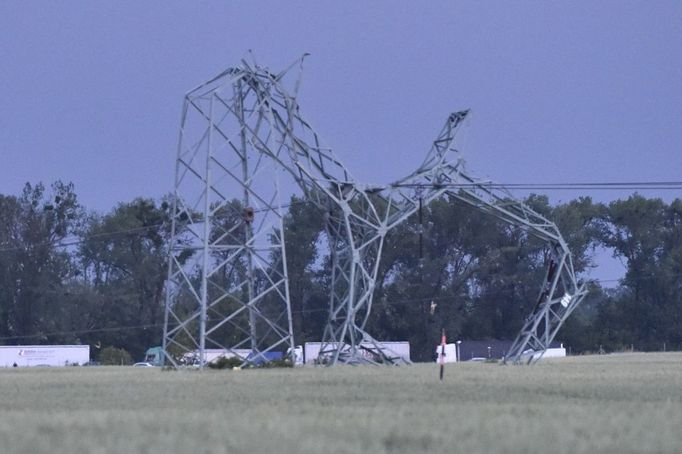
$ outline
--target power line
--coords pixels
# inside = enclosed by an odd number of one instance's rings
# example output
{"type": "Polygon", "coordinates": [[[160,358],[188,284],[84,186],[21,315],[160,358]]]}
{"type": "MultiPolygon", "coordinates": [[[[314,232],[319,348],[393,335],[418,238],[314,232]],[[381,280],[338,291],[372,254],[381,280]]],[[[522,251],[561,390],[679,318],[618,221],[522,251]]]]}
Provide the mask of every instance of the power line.
{"type": "MultiPolygon", "coordinates": [[[[108,232],[98,232],[100,233],[89,234],[83,238],[80,238],[60,241],[55,243],[46,242],[42,243],[37,243],[36,246],[52,246],[58,248],[62,248],[79,245],[94,239],[107,238],[113,236],[144,231],[150,229],[160,227],[164,225],[163,223],[148,225],[121,230],[108,232]]],[[[0,249],[0,252],[7,252],[24,250],[26,248],[20,247],[13,247],[9,248],[4,248],[0,249]]]]}
{"type": "MultiPolygon", "coordinates": [[[[84,329],[80,330],[60,331],[27,335],[9,336],[0,337],[0,341],[16,340],[23,339],[40,339],[53,336],[80,335],[98,333],[127,331],[143,329],[158,328],[162,328],[164,324],[158,323],[156,324],[124,325],[125,326],[84,329]]],[[[388,299],[385,301],[389,304],[421,303],[435,301],[453,300],[455,295],[438,295],[430,297],[421,297],[402,299],[388,299]]],[[[292,314],[298,314],[328,312],[328,308],[319,308],[315,309],[304,309],[296,311],[292,311],[292,314]]],[[[501,290],[484,292],[482,296],[501,295],[505,295],[510,293],[512,289],[499,289],[501,290]]],[[[598,284],[610,282],[619,282],[623,279],[590,279],[585,282],[597,283],[598,284]]],[[[661,277],[661,273],[640,275],[640,279],[652,279],[661,277]]],[[[115,295],[118,296],[135,296],[141,293],[127,293],[124,295],[115,295]]],[[[680,277],[676,275],[667,275],[667,277],[680,277]]]]}
{"type": "MultiPolygon", "coordinates": [[[[433,187],[456,189],[473,189],[477,188],[494,189],[539,190],[682,190],[682,181],[650,181],[628,182],[571,182],[549,183],[501,183],[480,181],[469,183],[450,183],[442,184],[418,183],[387,185],[386,189],[403,187],[408,188],[421,189],[433,187]]],[[[162,227],[164,223],[149,225],[109,232],[102,232],[90,234],[83,238],[62,241],[55,243],[39,243],[38,245],[51,246],[61,248],[79,245],[92,239],[105,238],[118,235],[143,231],[148,229],[162,227]]],[[[314,202],[302,200],[295,202],[281,205],[281,208],[288,208],[295,205],[310,204],[314,202]]],[[[23,250],[23,247],[10,247],[6,248],[0,248],[0,252],[9,252],[23,250]]],[[[263,209],[255,212],[267,211],[263,209]]]]}
{"type": "Polygon", "coordinates": [[[132,330],[162,327],[164,324],[146,324],[142,325],[131,325],[114,327],[100,328],[94,328],[81,330],[61,331],[46,333],[41,333],[28,335],[8,336],[0,337],[0,341],[24,339],[39,339],[52,336],[59,336],[70,335],[87,334],[103,332],[111,332],[132,330]]]}
{"type": "MultiPolygon", "coordinates": [[[[154,328],[162,328],[164,323],[155,323],[153,324],[127,325],[115,327],[94,328],[77,330],[62,331],[58,331],[43,333],[39,333],[27,335],[5,336],[0,337],[0,341],[27,339],[41,339],[54,336],[81,335],[86,334],[127,331],[154,328]]],[[[323,308],[319,309],[308,309],[297,311],[292,311],[292,314],[322,312],[328,312],[328,308],[323,308]]],[[[207,322],[216,321],[222,321],[218,319],[208,319],[207,322]]],[[[169,327],[174,327],[178,325],[169,323],[169,327]]]]}
{"type": "Polygon", "coordinates": [[[425,183],[409,183],[392,185],[392,187],[427,188],[434,187],[458,189],[480,188],[489,189],[543,190],[682,190],[682,182],[677,181],[661,182],[604,182],[548,183],[510,183],[480,182],[435,184],[425,183]]]}

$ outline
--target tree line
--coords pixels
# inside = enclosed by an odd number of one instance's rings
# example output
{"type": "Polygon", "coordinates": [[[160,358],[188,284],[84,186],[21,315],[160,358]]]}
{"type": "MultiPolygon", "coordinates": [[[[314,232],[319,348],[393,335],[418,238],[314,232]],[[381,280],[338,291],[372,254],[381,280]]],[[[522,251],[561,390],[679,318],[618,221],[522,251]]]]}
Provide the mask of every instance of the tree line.
{"type": "MultiPolygon", "coordinates": [[[[164,307],[164,286],[172,215],[168,196],[158,201],[142,198],[119,204],[106,213],[90,212],[80,205],[73,185],[57,181],[47,188],[42,184],[27,184],[20,195],[0,195],[0,344],[89,344],[94,357],[107,346],[123,349],[140,359],[146,349],[161,342],[164,307]]],[[[387,236],[368,331],[380,340],[409,340],[414,360],[429,360],[443,327],[451,339],[513,339],[536,299],[546,270],[547,245],[519,229],[444,196],[423,207],[422,216],[414,216],[387,236]]],[[[624,200],[596,204],[589,196],[552,206],[545,195],[531,195],[525,200],[528,205],[557,224],[573,254],[575,269],[591,288],[588,296],[557,336],[573,353],[631,349],[653,350],[682,348],[682,199],[668,202],[635,194],[624,200]],[[604,283],[589,279],[597,253],[604,250],[624,263],[625,275],[618,283],[604,283]]],[[[321,340],[328,309],[329,259],[324,246],[324,219],[313,205],[292,196],[284,225],[295,339],[299,343],[321,340]]]]}

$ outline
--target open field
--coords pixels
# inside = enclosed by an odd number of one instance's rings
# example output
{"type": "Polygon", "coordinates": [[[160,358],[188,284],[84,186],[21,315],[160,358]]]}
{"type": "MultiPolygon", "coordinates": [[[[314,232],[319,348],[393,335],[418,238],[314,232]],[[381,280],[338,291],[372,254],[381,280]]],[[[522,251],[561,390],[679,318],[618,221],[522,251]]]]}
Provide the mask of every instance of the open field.
{"type": "Polygon", "coordinates": [[[0,453],[323,453],[416,453],[421,452],[502,453],[612,453],[682,452],[682,353],[664,353],[565,358],[531,367],[507,367],[482,363],[448,365],[444,384],[437,381],[437,366],[427,364],[393,368],[361,367],[314,368],[271,370],[162,372],[157,369],[106,367],[92,368],[0,369],[0,453]]]}

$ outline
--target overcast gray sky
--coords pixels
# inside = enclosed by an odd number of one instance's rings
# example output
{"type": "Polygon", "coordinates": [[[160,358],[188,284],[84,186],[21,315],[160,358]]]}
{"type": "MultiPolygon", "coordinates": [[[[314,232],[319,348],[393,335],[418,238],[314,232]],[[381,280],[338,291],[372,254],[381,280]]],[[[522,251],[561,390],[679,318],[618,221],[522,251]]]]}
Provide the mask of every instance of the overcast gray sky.
{"type": "MultiPolygon", "coordinates": [[[[464,151],[470,172],[504,183],[612,181],[678,181],[682,179],[682,1],[521,2],[331,2],[105,1],[1,1],[0,5],[0,86],[3,92],[0,113],[0,194],[18,194],[25,182],[73,181],[84,206],[102,211],[138,196],[157,197],[171,190],[181,103],[184,92],[238,61],[252,48],[261,64],[277,69],[308,51],[300,99],[303,112],[357,178],[381,184],[407,174],[417,166],[450,111],[472,108],[464,151]]],[[[553,202],[588,194],[605,201],[624,193],[551,192],[553,202]]],[[[679,197],[670,193],[644,192],[648,196],[679,197]]]]}

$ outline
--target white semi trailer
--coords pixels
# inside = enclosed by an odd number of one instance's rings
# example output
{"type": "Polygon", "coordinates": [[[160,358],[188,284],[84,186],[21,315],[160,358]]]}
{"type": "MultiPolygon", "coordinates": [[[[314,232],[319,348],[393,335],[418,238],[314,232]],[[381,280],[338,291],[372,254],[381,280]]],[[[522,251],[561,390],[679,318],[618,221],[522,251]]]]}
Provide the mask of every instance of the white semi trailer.
{"type": "Polygon", "coordinates": [[[448,363],[454,363],[458,361],[457,354],[457,346],[454,342],[450,344],[445,344],[445,352],[444,350],[445,355],[443,357],[443,348],[441,344],[436,347],[436,362],[440,364],[441,362],[448,363]]]}
{"type": "Polygon", "coordinates": [[[541,357],[542,359],[553,358],[557,358],[566,357],[566,350],[562,343],[560,347],[554,348],[549,348],[544,352],[537,352],[532,350],[528,350],[524,351],[521,357],[521,362],[529,362],[532,358],[532,360],[536,360],[541,357]]]}
{"type": "Polygon", "coordinates": [[[19,345],[17,346],[0,346],[0,367],[14,367],[49,366],[83,365],[90,361],[90,350],[89,345],[19,345]]]}
{"type": "MultiPolygon", "coordinates": [[[[408,341],[396,341],[392,342],[378,342],[382,349],[386,349],[388,354],[399,356],[409,363],[410,359],[410,346],[408,341]]],[[[322,347],[322,342],[305,342],[303,350],[303,360],[304,364],[316,364],[322,347]]],[[[368,348],[374,347],[371,344],[366,344],[368,348]]],[[[366,352],[369,358],[370,353],[366,352]]]]}

